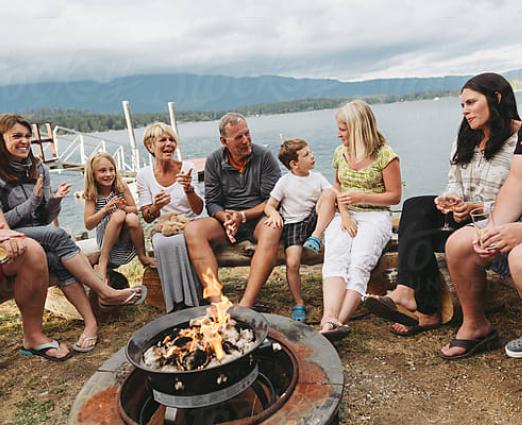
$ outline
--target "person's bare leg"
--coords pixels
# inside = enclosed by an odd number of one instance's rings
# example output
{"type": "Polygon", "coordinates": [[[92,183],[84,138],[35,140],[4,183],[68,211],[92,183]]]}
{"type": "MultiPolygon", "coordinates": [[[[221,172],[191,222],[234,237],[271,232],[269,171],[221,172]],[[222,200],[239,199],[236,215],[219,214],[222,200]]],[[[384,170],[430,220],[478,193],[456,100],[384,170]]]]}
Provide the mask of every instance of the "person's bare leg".
{"type": "Polygon", "coordinates": [[[522,298],[522,243],[513,248],[510,252],[508,256],[508,262],[510,273],[520,297],[522,298]]]}
{"type": "Polygon", "coordinates": [[[254,237],[257,242],[257,246],[251,262],[250,272],[247,285],[242,298],[239,304],[240,306],[249,307],[253,306],[256,298],[263,285],[265,284],[272,271],[276,261],[280,238],[282,230],[281,228],[274,228],[264,224],[264,218],[261,218],[254,231],[254,237]]]}
{"type": "Polygon", "coordinates": [[[344,324],[346,323],[355,311],[361,302],[361,296],[358,292],[351,289],[347,289],[338,317],[339,321],[344,324]]]}
{"type": "Polygon", "coordinates": [[[323,279],[323,314],[321,320],[321,327],[322,329],[328,320],[339,321],[339,316],[346,293],[346,283],[343,277],[328,277],[323,279]]]}
{"type": "MultiPolygon", "coordinates": [[[[455,288],[462,308],[463,321],[456,335],[457,339],[473,339],[485,336],[492,330],[492,325],[486,317],[482,308],[483,292],[486,282],[485,269],[482,261],[474,251],[472,245],[476,230],[469,227],[464,227],[451,235],[446,244],[446,257],[451,279],[455,288]]],[[[465,350],[460,347],[451,347],[447,345],[442,348],[443,355],[452,356],[462,354],[465,350]]]]}
{"type": "Polygon", "coordinates": [[[118,209],[112,213],[105,228],[98,263],[95,269],[99,274],[102,280],[105,281],[111,250],[118,239],[125,219],[126,213],[122,210],[118,209]]]}
{"type": "MultiPolygon", "coordinates": [[[[86,285],[97,294],[101,303],[109,305],[114,304],[121,304],[137,289],[126,288],[128,289],[117,290],[102,282],[96,274],[91,266],[89,261],[83,252],[80,251],[72,257],[62,261],[63,266],[80,282],[84,283],[86,285]]],[[[139,289],[135,296],[136,297],[140,296],[139,289]]],[[[130,304],[134,301],[131,299],[130,304]]]]}
{"type": "Polygon", "coordinates": [[[317,203],[316,207],[316,211],[318,216],[316,226],[312,234],[314,236],[320,239],[324,235],[325,230],[332,220],[335,215],[336,209],[336,195],[333,189],[325,189],[322,193],[317,203]]]}
{"type": "Polygon", "coordinates": [[[388,293],[387,292],[387,296],[393,300],[397,304],[413,312],[416,311],[417,307],[415,296],[415,290],[405,285],[399,283],[394,290],[388,293]]]}
{"type": "Polygon", "coordinates": [[[144,267],[156,267],[156,260],[150,257],[146,254],[145,247],[145,243],[143,230],[139,222],[139,219],[137,215],[133,213],[128,213],[125,218],[125,225],[129,232],[131,240],[136,251],[138,257],[140,261],[144,267]]]}
{"type": "MultiPolygon", "coordinates": [[[[48,274],[47,262],[45,253],[40,245],[32,239],[26,238],[26,251],[12,263],[3,265],[5,274],[8,276],[16,275],[14,286],[14,299],[20,311],[22,318],[24,336],[23,341],[23,347],[30,349],[42,344],[52,341],[43,332],[42,320],[49,279],[48,274]]],[[[60,344],[59,349],[51,349],[47,350],[46,354],[59,358],[65,356],[70,352],[64,344],[60,344]]]]}
{"type": "Polygon", "coordinates": [[[301,282],[300,273],[301,255],[303,249],[301,245],[293,245],[286,248],[285,252],[286,262],[286,276],[289,288],[294,299],[295,305],[304,305],[304,301],[301,295],[301,282]]]}
{"type": "MultiPolygon", "coordinates": [[[[201,218],[193,221],[187,224],[184,229],[184,235],[191,262],[203,286],[206,286],[205,277],[205,273],[217,277],[218,273],[218,265],[216,257],[213,251],[211,243],[226,242],[226,237],[225,232],[219,221],[213,218],[201,218]]],[[[210,298],[211,302],[220,300],[210,298]]]]}
{"type": "MultiPolygon", "coordinates": [[[[88,298],[82,285],[78,282],[74,282],[61,288],[64,294],[71,304],[77,309],[84,321],[84,329],[83,334],[89,337],[93,337],[97,335],[97,321],[88,298]]],[[[86,346],[81,348],[87,348],[86,346]]]]}

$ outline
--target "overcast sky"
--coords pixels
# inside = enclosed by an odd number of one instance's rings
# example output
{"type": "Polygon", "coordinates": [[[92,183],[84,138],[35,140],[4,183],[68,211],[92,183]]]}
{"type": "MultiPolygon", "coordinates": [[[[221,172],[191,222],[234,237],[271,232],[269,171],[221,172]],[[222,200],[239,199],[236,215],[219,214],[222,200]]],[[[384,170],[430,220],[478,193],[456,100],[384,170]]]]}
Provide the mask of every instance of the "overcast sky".
{"type": "Polygon", "coordinates": [[[240,76],[265,74],[317,78],[333,78],[345,81],[377,78],[473,74],[487,70],[500,72],[522,68],[522,1],[518,0],[265,0],[55,0],[36,0],[12,1],[2,0],[0,32],[0,84],[87,79],[106,81],[116,77],[135,74],[185,72],[240,76]]]}

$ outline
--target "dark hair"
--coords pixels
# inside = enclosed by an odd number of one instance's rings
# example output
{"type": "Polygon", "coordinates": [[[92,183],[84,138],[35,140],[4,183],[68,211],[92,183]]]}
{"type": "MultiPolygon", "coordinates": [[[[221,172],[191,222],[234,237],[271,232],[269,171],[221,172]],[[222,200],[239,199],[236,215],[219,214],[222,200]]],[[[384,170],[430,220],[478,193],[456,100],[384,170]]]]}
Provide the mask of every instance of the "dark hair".
{"type": "MultiPolygon", "coordinates": [[[[483,73],[473,77],[465,83],[460,92],[467,88],[483,94],[486,98],[490,114],[489,126],[490,130],[490,136],[485,146],[484,156],[486,160],[491,159],[502,147],[511,134],[512,130],[512,120],[520,120],[517,108],[516,99],[512,88],[508,81],[500,75],[495,73],[483,73]],[[497,99],[500,93],[500,101],[497,99]]],[[[475,147],[479,144],[483,136],[483,131],[479,129],[473,130],[464,116],[460,126],[457,139],[457,148],[452,160],[452,164],[466,164],[471,161],[475,147]]]]}
{"type": "MultiPolygon", "coordinates": [[[[0,115],[0,178],[6,181],[13,181],[18,179],[19,177],[9,162],[13,158],[7,150],[3,134],[10,130],[17,124],[24,126],[32,134],[32,128],[30,123],[26,119],[19,115],[7,113],[0,115]]],[[[32,180],[36,180],[38,176],[38,167],[39,161],[34,156],[31,149],[29,152],[29,157],[32,163],[29,169],[28,177],[32,180]]]]}
{"type": "Polygon", "coordinates": [[[297,161],[298,157],[298,152],[305,147],[308,146],[307,142],[301,139],[288,139],[283,142],[280,148],[278,155],[279,160],[284,164],[286,168],[290,170],[290,161],[297,161]]]}

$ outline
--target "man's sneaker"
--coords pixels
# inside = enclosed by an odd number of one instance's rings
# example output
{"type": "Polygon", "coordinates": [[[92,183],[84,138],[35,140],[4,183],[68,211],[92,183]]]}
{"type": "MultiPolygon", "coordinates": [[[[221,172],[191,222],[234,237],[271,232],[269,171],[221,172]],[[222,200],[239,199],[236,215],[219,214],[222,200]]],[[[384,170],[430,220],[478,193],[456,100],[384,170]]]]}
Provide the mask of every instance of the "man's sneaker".
{"type": "Polygon", "coordinates": [[[511,341],[506,344],[505,349],[506,354],[510,357],[517,358],[522,358],[522,338],[518,338],[511,341]]]}

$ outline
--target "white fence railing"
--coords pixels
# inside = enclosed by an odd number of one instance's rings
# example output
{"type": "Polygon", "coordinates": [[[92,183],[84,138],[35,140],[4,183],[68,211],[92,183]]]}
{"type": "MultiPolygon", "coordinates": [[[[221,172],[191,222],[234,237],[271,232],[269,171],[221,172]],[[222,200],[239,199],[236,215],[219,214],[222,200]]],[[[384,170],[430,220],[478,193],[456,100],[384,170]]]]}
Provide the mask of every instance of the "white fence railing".
{"type": "Polygon", "coordinates": [[[112,155],[115,160],[118,169],[130,174],[135,174],[137,171],[134,166],[135,161],[128,162],[126,158],[132,158],[132,154],[125,151],[125,147],[122,143],[111,140],[92,134],[85,135],[79,131],[59,126],[55,126],[53,133],[56,142],[55,146],[57,151],[59,164],[77,164],[79,168],[85,164],[89,156],[99,151],[106,152],[112,155]]]}

